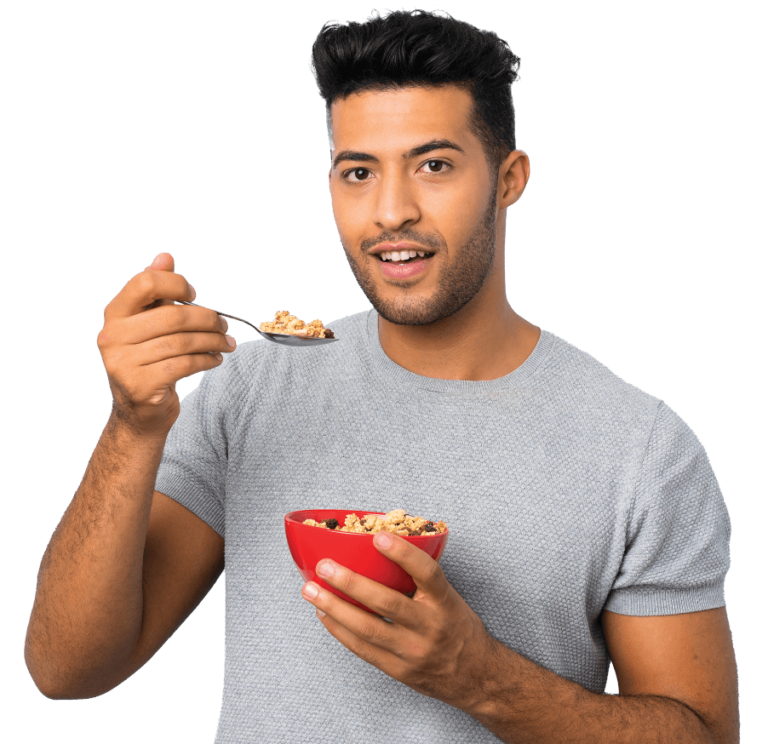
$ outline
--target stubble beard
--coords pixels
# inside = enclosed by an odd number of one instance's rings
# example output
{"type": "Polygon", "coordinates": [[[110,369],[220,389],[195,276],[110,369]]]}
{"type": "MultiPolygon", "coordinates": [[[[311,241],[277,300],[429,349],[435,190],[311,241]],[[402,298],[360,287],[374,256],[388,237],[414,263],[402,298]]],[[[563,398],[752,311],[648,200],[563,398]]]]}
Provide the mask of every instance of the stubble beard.
{"type": "MultiPolygon", "coordinates": [[[[436,290],[430,298],[409,296],[409,291],[418,281],[400,283],[404,296],[386,301],[378,294],[372,272],[364,269],[352,256],[350,250],[342,243],[348,262],[359,285],[380,316],[397,325],[424,325],[444,319],[459,311],[477,295],[491,271],[495,255],[496,243],[496,194],[492,191],[491,198],[473,233],[454,258],[451,264],[444,268],[436,290]]],[[[382,233],[368,246],[362,244],[361,251],[385,241],[412,240],[428,248],[445,248],[445,242],[434,236],[423,236],[407,229],[396,236],[390,233],[382,233]]]]}

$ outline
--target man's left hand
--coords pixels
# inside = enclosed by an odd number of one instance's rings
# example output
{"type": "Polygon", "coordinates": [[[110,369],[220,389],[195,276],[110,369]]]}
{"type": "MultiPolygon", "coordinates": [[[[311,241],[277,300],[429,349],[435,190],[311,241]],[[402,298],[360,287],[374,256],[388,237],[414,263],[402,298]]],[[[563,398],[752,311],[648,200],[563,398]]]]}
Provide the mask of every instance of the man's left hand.
{"type": "Polygon", "coordinates": [[[413,579],[417,588],[412,598],[352,571],[329,559],[319,561],[316,572],[330,585],[374,611],[381,617],[370,614],[312,582],[303,585],[303,597],[314,605],[325,628],[345,647],[360,658],[420,693],[466,711],[473,709],[480,701],[495,641],[486,631],[480,619],[447,580],[438,562],[399,536],[381,531],[374,539],[374,544],[381,553],[402,567],[413,579]],[[322,570],[328,566],[334,570],[327,577],[322,570]],[[311,588],[318,589],[314,598],[306,591],[311,588]],[[391,541],[387,548],[386,537],[391,541]]]}

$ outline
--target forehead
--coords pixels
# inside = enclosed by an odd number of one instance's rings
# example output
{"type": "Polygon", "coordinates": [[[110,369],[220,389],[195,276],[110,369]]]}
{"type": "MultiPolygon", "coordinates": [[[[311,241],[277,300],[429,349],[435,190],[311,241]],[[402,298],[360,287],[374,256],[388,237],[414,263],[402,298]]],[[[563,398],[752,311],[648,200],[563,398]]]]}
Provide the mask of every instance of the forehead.
{"type": "Polygon", "coordinates": [[[332,145],[334,150],[353,149],[365,151],[395,149],[399,151],[411,147],[416,143],[445,138],[461,142],[462,146],[472,137],[469,127],[469,116],[473,101],[468,91],[455,86],[446,86],[438,88],[413,87],[384,91],[367,91],[350,95],[333,103],[331,109],[332,145]]]}

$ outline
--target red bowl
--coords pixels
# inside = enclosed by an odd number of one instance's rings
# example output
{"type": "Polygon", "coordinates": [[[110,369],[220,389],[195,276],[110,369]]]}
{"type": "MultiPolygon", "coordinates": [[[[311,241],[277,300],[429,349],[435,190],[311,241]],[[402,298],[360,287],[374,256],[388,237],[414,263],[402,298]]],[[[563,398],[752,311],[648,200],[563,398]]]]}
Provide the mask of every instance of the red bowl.
{"type": "MultiPolygon", "coordinates": [[[[369,514],[385,515],[384,513],[348,509],[298,510],[284,516],[287,541],[292,557],[305,581],[312,581],[352,604],[374,614],[372,610],[328,584],[316,574],[316,566],[321,559],[329,558],[357,573],[407,595],[412,595],[416,588],[414,581],[406,571],[379,552],[373,543],[374,534],[363,534],[324,529],[301,523],[307,519],[321,520],[335,518],[342,526],[348,514],[355,514],[359,517],[369,514]]],[[[419,536],[406,536],[402,538],[423,550],[438,562],[442,555],[447,541],[449,530],[445,532],[419,536]]]]}

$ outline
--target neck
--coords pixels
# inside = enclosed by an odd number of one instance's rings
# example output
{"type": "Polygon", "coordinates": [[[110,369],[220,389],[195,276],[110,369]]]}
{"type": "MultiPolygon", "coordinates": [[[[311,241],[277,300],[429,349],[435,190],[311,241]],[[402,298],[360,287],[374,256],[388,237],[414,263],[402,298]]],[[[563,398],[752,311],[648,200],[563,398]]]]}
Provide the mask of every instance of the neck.
{"type": "Polygon", "coordinates": [[[458,312],[437,322],[421,326],[407,326],[394,324],[379,316],[378,323],[380,343],[387,356],[399,365],[416,374],[433,378],[476,381],[497,379],[515,370],[530,356],[540,337],[540,329],[519,316],[507,301],[503,270],[493,271],[478,294],[458,312]]]}

